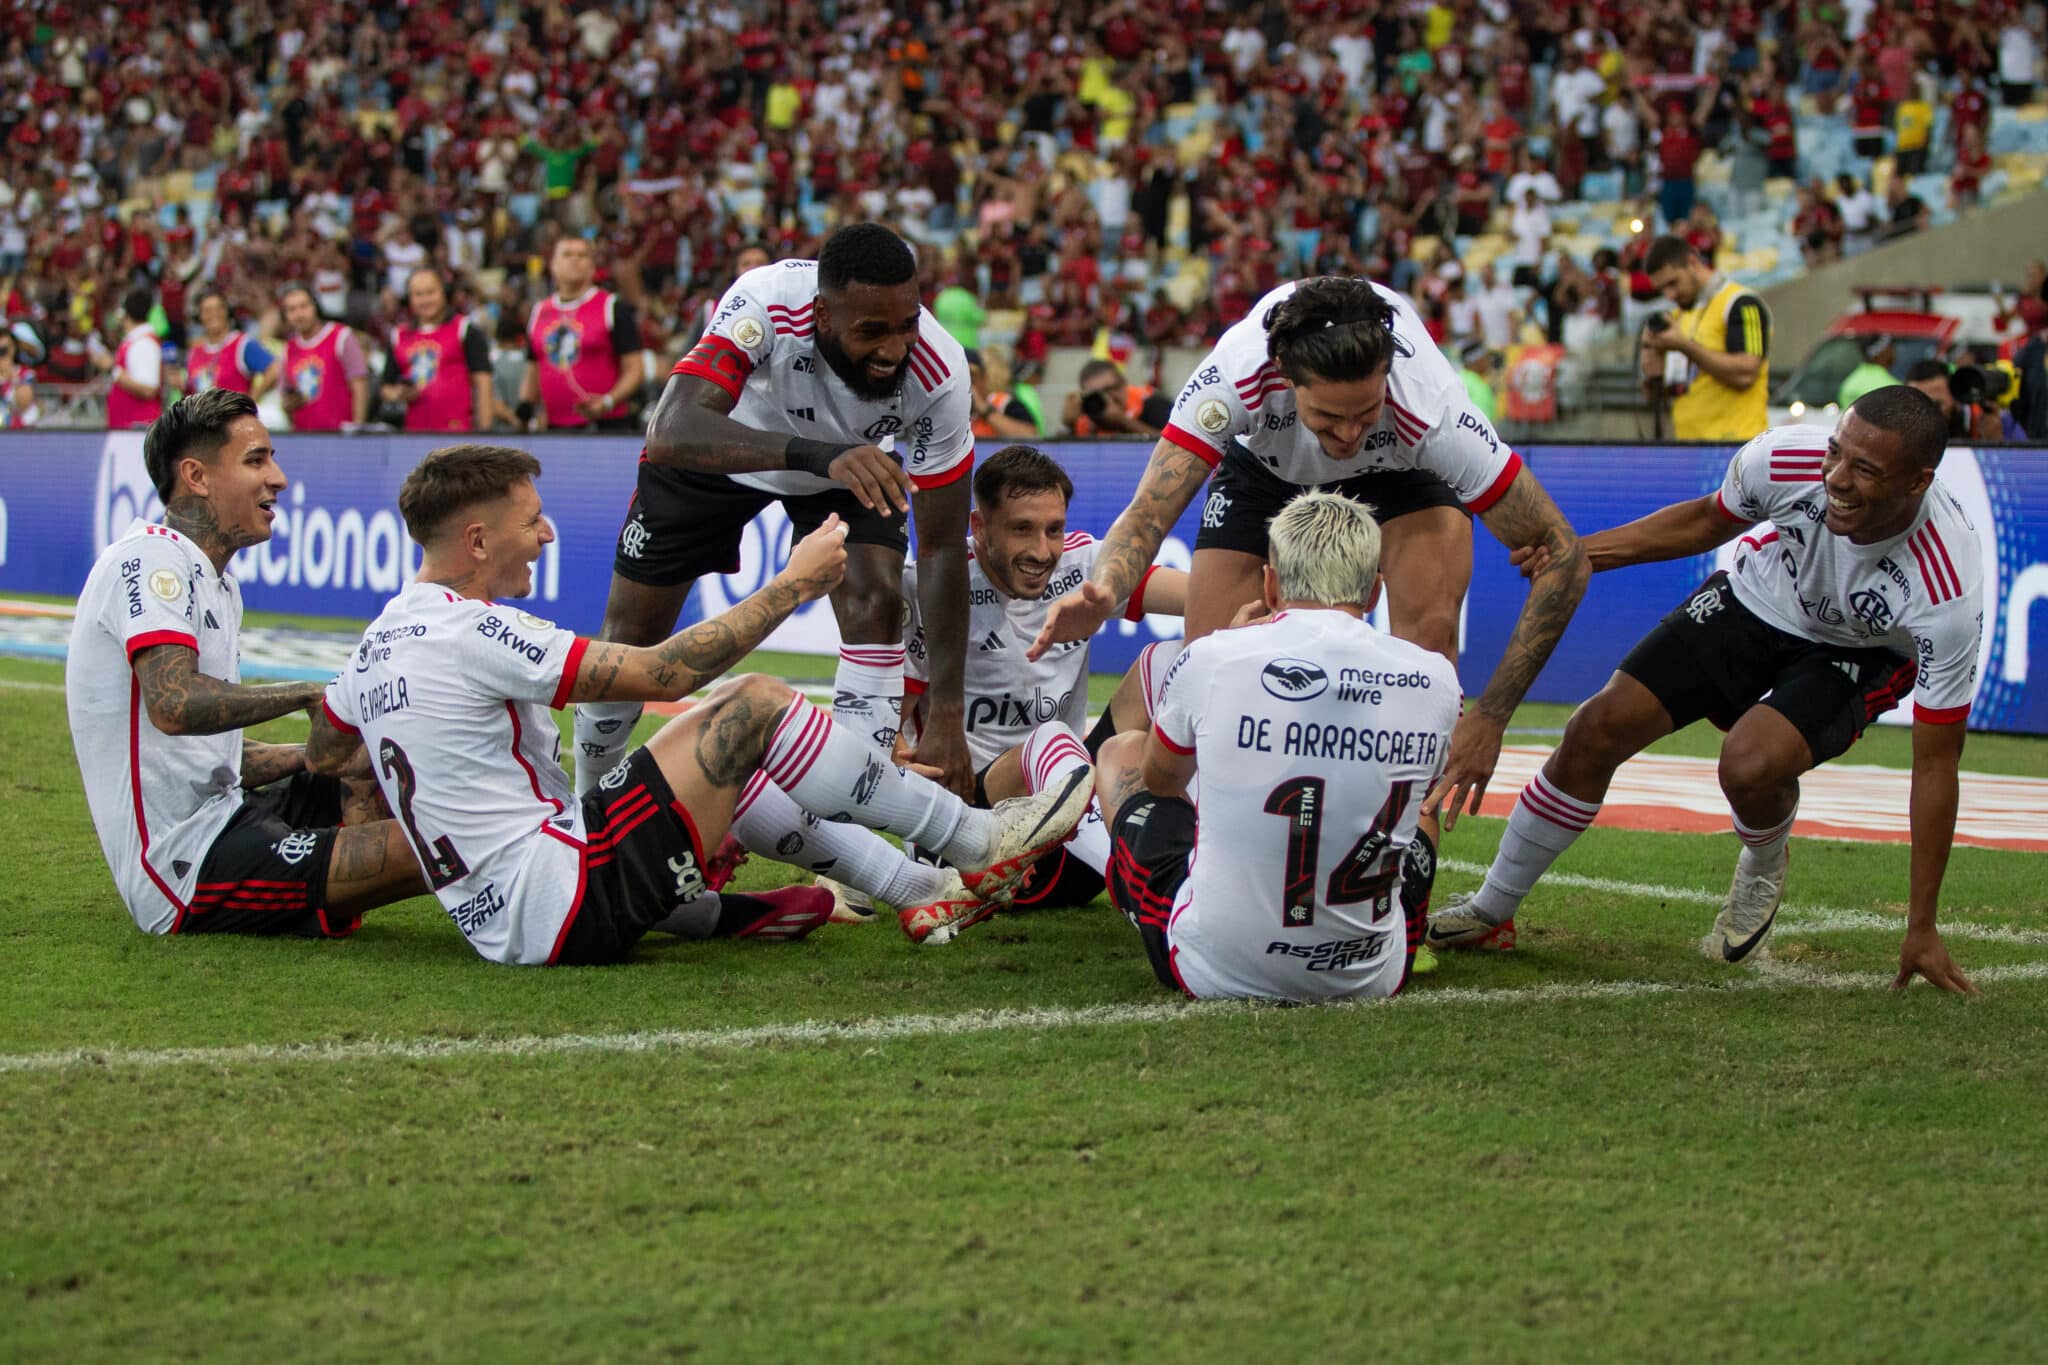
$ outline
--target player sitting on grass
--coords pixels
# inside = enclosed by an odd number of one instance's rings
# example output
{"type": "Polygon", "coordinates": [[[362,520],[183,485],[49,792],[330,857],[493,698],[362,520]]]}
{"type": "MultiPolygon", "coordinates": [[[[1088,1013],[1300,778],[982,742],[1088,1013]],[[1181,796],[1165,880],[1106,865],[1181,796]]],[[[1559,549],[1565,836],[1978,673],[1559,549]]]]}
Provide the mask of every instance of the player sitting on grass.
{"type": "MultiPolygon", "coordinates": [[[[1087,733],[1089,641],[1057,644],[1035,663],[1025,658],[1052,601],[1075,588],[1093,569],[1102,545],[1084,532],[1066,530],[1072,479],[1054,459],[1029,445],[1012,445],[980,464],[973,477],[968,635],[964,683],[967,741],[975,766],[975,804],[986,808],[999,800],[1058,786],[1076,766],[1085,768],[1108,735],[1147,723],[1146,695],[1141,689],[1156,656],[1170,658],[1178,642],[1149,645],[1092,732],[1087,733]]],[[[1012,908],[1086,906],[1102,892],[1109,843],[1100,813],[1091,807],[1072,841],[1052,851],[1025,879],[1012,908]]],[[[906,685],[904,737],[899,739],[899,758],[908,759],[907,740],[919,730],[929,650],[916,587],[917,564],[904,572],[906,685]]],[[[1181,615],[1186,599],[1187,572],[1153,566],[1118,607],[1127,620],[1151,613],[1181,615]]]]}
{"type": "Polygon", "coordinates": [[[1951,992],[1975,989],[1952,961],[1936,927],[1939,892],[1955,830],[1959,763],[1976,680],[1983,607],[1977,534],[1935,472],[1946,446],[1947,424],[1937,404],[1914,388],[1891,385],[1859,397],[1833,429],[1795,425],[1767,431],[1736,453],[1720,491],[1592,536],[1584,542],[1595,571],[1702,554],[1740,535],[1732,572],[1716,572],[1634,647],[1602,690],[1576,710],[1557,749],[1520,795],[1481,890],[1455,899],[1431,920],[1429,940],[1440,947],[1513,947],[1515,910],[1539,878],[1594,820],[1616,769],[1657,739],[1705,716],[1725,730],[1718,773],[1743,844],[1730,892],[1703,948],[1717,961],[1744,962],[1764,944],[1782,899],[1802,774],[1843,752],[1909,689],[1914,693],[1909,911],[1896,986],[1920,975],[1951,992]]]}
{"type": "Polygon", "coordinates": [[[277,497],[288,485],[251,397],[218,387],[180,400],[155,419],[144,438],[144,464],[166,511],[162,524],[137,522],[98,558],[81,593],[67,657],[66,690],[70,729],[95,826],[119,893],[139,928],[155,934],[213,932],[341,937],[358,926],[363,911],[424,892],[397,825],[381,809],[366,769],[346,769],[347,780],[306,772],[303,746],[245,740],[242,728],[318,705],[322,683],[243,685],[239,667],[240,592],[226,565],[238,550],[270,540],[277,497]]]}
{"type": "Polygon", "coordinates": [[[1139,930],[1159,981],[1197,998],[1248,997],[1296,1001],[1389,997],[1404,986],[1422,931],[1434,860],[1411,856],[1423,799],[1443,771],[1461,699],[1457,674],[1444,656],[1374,629],[1366,618],[1379,594],[1379,530],[1365,505],[1336,493],[1296,495],[1270,523],[1270,556],[1262,571],[1262,607],[1270,617],[1191,641],[1167,673],[1150,735],[1122,734],[1102,745],[1097,794],[1111,821],[1110,897],[1139,930]],[[1204,778],[1199,808],[1185,794],[1198,771],[1204,778]]]}
{"type": "Polygon", "coordinates": [[[845,527],[832,515],[794,548],[788,567],[734,608],[650,648],[589,641],[501,602],[531,591],[531,567],[553,535],[534,484],[541,467],[529,453],[497,446],[459,445],[433,452],[405,480],[399,509],[424,554],[419,578],[372,623],[352,667],[329,688],[308,748],[317,767],[339,768],[364,749],[442,905],[481,955],[513,965],[617,962],[653,927],[692,936],[797,937],[825,919],[832,896],[819,888],[792,888],[755,899],[707,891],[702,867],[727,830],[738,792],[757,771],[822,819],[855,822],[933,844],[951,857],[972,894],[994,904],[1007,899],[1031,862],[1071,834],[1090,797],[1086,770],[1060,789],[978,812],[942,787],[894,766],[864,738],[845,733],[785,683],[758,675],[727,680],[613,768],[579,801],[558,762],[559,733],[548,710],[574,701],[677,700],[716,680],[802,604],[831,592],[846,568],[845,527]]]}

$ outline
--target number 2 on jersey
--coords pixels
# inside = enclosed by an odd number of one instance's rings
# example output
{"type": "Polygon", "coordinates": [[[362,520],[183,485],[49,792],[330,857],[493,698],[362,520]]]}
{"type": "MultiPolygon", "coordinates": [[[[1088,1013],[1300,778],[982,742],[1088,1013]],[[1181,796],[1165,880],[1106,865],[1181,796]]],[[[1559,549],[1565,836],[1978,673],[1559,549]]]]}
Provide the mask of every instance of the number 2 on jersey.
{"type": "MultiPolygon", "coordinates": [[[[1286,854],[1281,899],[1282,927],[1301,928],[1313,925],[1325,781],[1315,777],[1296,777],[1276,786],[1264,801],[1263,810],[1288,820],[1286,854]]],[[[1400,856],[1388,846],[1410,799],[1413,782],[1393,782],[1385,802],[1372,823],[1331,873],[1322,899],[1330,906],[1378,900],[1374,920],[1382,918],[1390,902],[1390,892],[1399,874],[1400,856]]]]}
{"type": "Polygon", "coordinates": [[[429,843],[416,824],[413,808],[417,779],[410,761],[400,747],[388,737],[380,741],[378,757],[381,769],[396,784],[398,795],[398,814],[407,835],[423,864],[432,888],[437,891],[467,875],[469,870],[447,835],[443,835],[429,843]]]}

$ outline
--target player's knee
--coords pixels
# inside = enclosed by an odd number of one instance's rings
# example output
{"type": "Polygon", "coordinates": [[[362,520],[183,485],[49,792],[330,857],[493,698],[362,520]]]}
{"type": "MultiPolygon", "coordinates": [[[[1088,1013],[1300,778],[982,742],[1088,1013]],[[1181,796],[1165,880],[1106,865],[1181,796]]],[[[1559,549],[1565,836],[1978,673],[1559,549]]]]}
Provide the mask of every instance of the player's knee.
{"type": "Polygon", "coordinates": [[[1775,794],[1796,773],[1788,772],[1787,766],[1779,757],[1760,746],[1732,739],[1724,744],[1717,767],[1720,786],[1730,801],[1738,804],[1775,794]]]}
{"type": "Polygon", "coordinates": [[[900,589],[891,584],[857,585],[849,581],[841,586],[838,609],[847,643],[886,644],[901,643],[903,629],[903,605],[900,589]]]}
{"type": "Polygon", "coordinates": [[[1421,647],[1441,655],[1455,663],[1458,655],[1458,628],[1459,614],[1456,604],[1444,608],[1431,608],[1424,611],[1411,621],[1405,624],[1400,636],[1421,647]]]}
{"type": "Polygon", "coordinates": [[[1559,751],[1560,758],[1577,765],[1611,772],[1634,753],[1633,739],[1621,709],[1603,692],[1581,704],[1567,722],[1559,751]]]}
{"type": "Polygon", "coordinates": [[[746,674],[727,678],[713,688],[693,714],[701,717],[704,724],[733,726],[736,720],[745,720],[737,729],[757,736],[763,745],[797,695],[789,684],[767,674],[746,674]]]}

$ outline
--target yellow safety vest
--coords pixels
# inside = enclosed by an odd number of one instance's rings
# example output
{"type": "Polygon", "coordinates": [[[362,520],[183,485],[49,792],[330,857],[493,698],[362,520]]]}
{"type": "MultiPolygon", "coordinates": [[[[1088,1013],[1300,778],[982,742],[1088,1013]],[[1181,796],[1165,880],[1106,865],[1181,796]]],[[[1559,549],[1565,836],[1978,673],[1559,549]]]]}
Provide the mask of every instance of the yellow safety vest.
{"type": "MultiPolygon", "coordinates": [[[[1768,428],[1769,372],[1767,358],[1754,383],[1744,390],[1734,390],[1692,364],[1686,389],[1672,402],[1673,432],[1677,439],[1746,441],[1768,428]]],[[[1727,323],[1734,301],[1748,291],[1732,280],[1694,308],[1678,313],[1674,323],[1708,352],[1728,351],[1727,323]]],[[[1748,339],[1746,350],[1753,353],[1764,349],[1761,321],[1750,322],[1759,334],[1748,339]]]]}

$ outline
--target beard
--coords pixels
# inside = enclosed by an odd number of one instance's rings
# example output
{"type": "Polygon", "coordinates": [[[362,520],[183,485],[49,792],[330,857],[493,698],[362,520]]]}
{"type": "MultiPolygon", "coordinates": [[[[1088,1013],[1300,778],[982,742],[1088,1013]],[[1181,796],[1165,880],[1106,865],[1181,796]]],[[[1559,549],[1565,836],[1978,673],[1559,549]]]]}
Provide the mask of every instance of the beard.
{"type": "Polygon", "coordinates": [[[815,337],[816,349],[830,369],[856,397],[873,402],[889,401],[898,395],[908,368],[907,359],[888,380],[878,382],[871,377],[864,362],[855,361],[837,339],[820,330],[815,337]]]}

